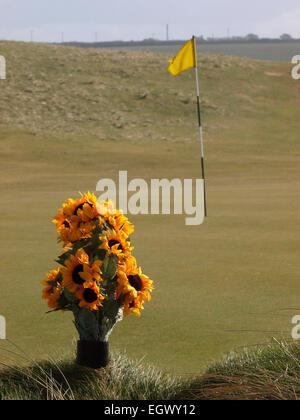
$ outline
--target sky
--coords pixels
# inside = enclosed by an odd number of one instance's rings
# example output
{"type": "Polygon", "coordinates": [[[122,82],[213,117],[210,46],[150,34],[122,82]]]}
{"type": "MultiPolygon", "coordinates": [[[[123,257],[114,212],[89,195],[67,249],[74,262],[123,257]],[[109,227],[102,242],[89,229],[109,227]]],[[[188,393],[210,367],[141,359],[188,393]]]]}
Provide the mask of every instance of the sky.
{"type": "Polygon", "coordinates": [[[169,39],[188,39],[193,35],[202,35],[206,37],[243,36],[253,32],[261,37],[278,37],[283,33],[288,33],[295,37],[300,38],[300,4],[298,0],[160,0],[7,0],[0,0],[0,39],[46,42],[77,41],[87,42],[117,40],[140,40],[151,37],[159,39],[166,39],[166,24],[169,24],[169,39]]]}

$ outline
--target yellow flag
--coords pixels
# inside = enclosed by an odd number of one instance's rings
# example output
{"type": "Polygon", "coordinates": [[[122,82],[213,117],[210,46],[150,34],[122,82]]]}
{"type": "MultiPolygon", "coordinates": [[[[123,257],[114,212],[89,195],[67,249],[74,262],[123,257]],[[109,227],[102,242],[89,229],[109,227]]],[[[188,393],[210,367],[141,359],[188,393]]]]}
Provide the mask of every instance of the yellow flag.
{"type": "Polygon", "coordinates": [[[196,66],[195,43],[194,38],[193,38],[184,45],[177,54],[172,60],[169,60],[170,64],[168,69],[170,73],[174,76],[175,76],[188,69],[196,66]]]}

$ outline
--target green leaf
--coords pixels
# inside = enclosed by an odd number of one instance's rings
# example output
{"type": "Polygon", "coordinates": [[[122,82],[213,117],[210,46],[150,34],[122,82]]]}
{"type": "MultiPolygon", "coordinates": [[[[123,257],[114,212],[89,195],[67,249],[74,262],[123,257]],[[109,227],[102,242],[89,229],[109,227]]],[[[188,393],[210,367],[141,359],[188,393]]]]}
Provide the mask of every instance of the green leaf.
{"type": "Polygon", "coordinates": [[[106,231],[108,230],[112,233],[114,229],[112,225],[108,222],[107,221],[103,223],[103,227],[104,227],[106,231]]]}
{"type": "Polygon", "coordinates": [[[59,307],[55,309],[47,311],[46,314],[47,314],[63,310],[66,311],[72,311],[72,307],[69,305],[63,307],[59,307]]]}
{"type": "Polygon", "coordinates": [[[117,263],[118,259],[116,255],[112,254],[111,254],[104,258],[104,260],[101,268],[102,272],[102,276],[104,280],[111,280],[115,277],[117,270],[117,263]]]}
{"type": "Polygon", "coordinates": [[[66,252],[64,253],[58,257],[55,261],[59,264],[65,266],[65,261],[70,258],[71,254],[70,252],[66,252]]]}
{"type": "Polygon", "coordinates": [[[64,288],[61,296],[68,304],[77,302],[78,300],[74,294],[68,290],[69,289],[64,288]]]}
{"type": "Polygon", "coordinates": [[[78,240],[73,244],[72,253],[74,255],[76,254],[78,250],[82,248],[86,250],[86,248],[90,246],[91,244],[91,238],[87,238],[87,239],[78,240]]]}
{"type": "Polygon", "coordinates": [[[103,261],[105,258],[107,251],[104,249],[97,249],[93,251],[93,258],[91,262],[93,263],[94,262],[97,260],[99,260],[103,261]]]}

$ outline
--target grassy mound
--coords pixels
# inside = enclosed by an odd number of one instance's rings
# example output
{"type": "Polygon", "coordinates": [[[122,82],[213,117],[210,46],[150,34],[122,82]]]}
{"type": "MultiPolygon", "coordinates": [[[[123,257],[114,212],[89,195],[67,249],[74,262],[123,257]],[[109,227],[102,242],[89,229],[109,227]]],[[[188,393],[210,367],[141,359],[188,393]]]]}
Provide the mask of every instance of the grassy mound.
{"type": "Polygon", "coordinates": [[[99,400],[227,400],[297,400],[300,396],[300,346],[293,344],[276,343],[263,348],[252,350],[245,350],[239,354],[231,354],[207,370],[206,374],[198,378],[182,378],[166,374],[151,366],[146,366],[139,362],[130,360],[123,355],[113,353],[111,361],[108,367],[104,369],[94,370],[76,365],[73,358],[64,360],[48,361],[38,364],[34,363],[26,367],[7,367],[0,372],[0,399],[7,400],[15,399],[28,400],[81,400],[85,399],[99,400]]]}
{"type": "Polygon", "coordinates": [[[95,370],[77,365],[74,361],[75,356],[61,360],[50,360],[38,363],[31,362],[30,366],[7,366],[0,373],[0,400],[104,400],[144,400],[173,399],[179,392],[183,392],[184,383],[180,379],[164,373],[151,366],[145,366],[139,361],[131,361],[124,355],[113,353],[108,368],[95,370]]]}
{"type": "MultiPolygon", "coordinates": [[[[0,111],[0,126],[17,128],[38,135],[54,134],[58,136],[65,135],[89,136],[102,140],[106,139],[167,140],[184,142],[197,141],[194,72],[183,73],[179,78],[173,78],[168,71],[168,61],[174,53],[159,53],[140,51],[114,51],[102,49],[88,49],[44,44],[0,41],[0,52],[7,60],[7,79],[1,83],[0,111]]],[[[264,62],[238,57],[199,54],[200,91],[204,125],[207,138],[214,140],[220,133],[222,142],[231,142],[233,132],[239,130],[239,141],[245,141],[245,132],[257,128],[251,135],[261,134],[262,128],[283,140],[273,119],[287,131],[286,141],[294,132],[288,125],[297,122],[297,100],[299,89],[290,75],[291,67],[289,63],[264,62]],[[270,124],[265,123],[271,119],[270,124]]]]}
{"type": "Polygon", "coordinates": [[[296,344],[277,343],[268,346],[250,350],[247,349],[240,353],[233,353],[228,356],[221,362],[213,366],[201,377],[192,381],[189,391],[184,393],[184,398],[203,400],[201,399],[216,400],[298,400],[300,397],[300,346],[296,344]]]}

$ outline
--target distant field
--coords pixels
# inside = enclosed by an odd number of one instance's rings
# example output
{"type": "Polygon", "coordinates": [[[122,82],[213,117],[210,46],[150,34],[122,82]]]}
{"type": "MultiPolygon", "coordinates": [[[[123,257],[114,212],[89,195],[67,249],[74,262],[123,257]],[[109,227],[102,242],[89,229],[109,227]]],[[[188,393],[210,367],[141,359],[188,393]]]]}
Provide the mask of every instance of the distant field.
{"type": "MultiPolygon", "coordinates": [[[[130,216],[137,227],[132,239],[138,261],[156,284],[152,301],[146,304],[141,319],[131,316],[117,326],[111,337],[111,347],[126,350],[129,357],[143,357],[162,368],[182,373],[198,373],[208,363],[237,347],[269,341],[270,337],[291,338],[292,316],[300,313],[299,261],[300,187],[300,155],[299,132],[300,83],[290,77],[291,64],[202,55],[199,59],[207,178],[208,218],[201,227],[186,227],[183,216],[130,216]]],[[[0,80],[0,170],[1,184],[0,233],[1,276],[0,313],[7,318],[7,336],[35,357],[62,356],[75,346],[76,334],[70,313],[44,314],[47,308],[42,300],[40,281],[48,270],[56,267],[54,260],[60,248],[56,245],[56,233],[51,220],[64,199],[95,188],[100,177],[117,180],[118,170],[128,170],[128,178],[197,178],[201,175],[195,100],[194,73],[188,71],[176,78],[167,73],[168,54],[148,52],[114,51],[23,43],[0,42],[0,52],[7,60],[7,80],[0,80]]]]}
{"type": "MultiPolygon", "coordinates": [[[[293,56],[300,54],[300,43],[275,43],[250,43],[240,44],[236,43],[204,44],[198,44],[198,52],[206,54],[217,54],[246,57],[259,60],[280,61],[285,61],[290,62],[293,56]]],[[[174,45],[144,47],[140,46],[132,47],[116,47],[112,49],[140,50],[158,52],[164,52],[174,54],[178,51],[182,44],[174,45]]]]}

